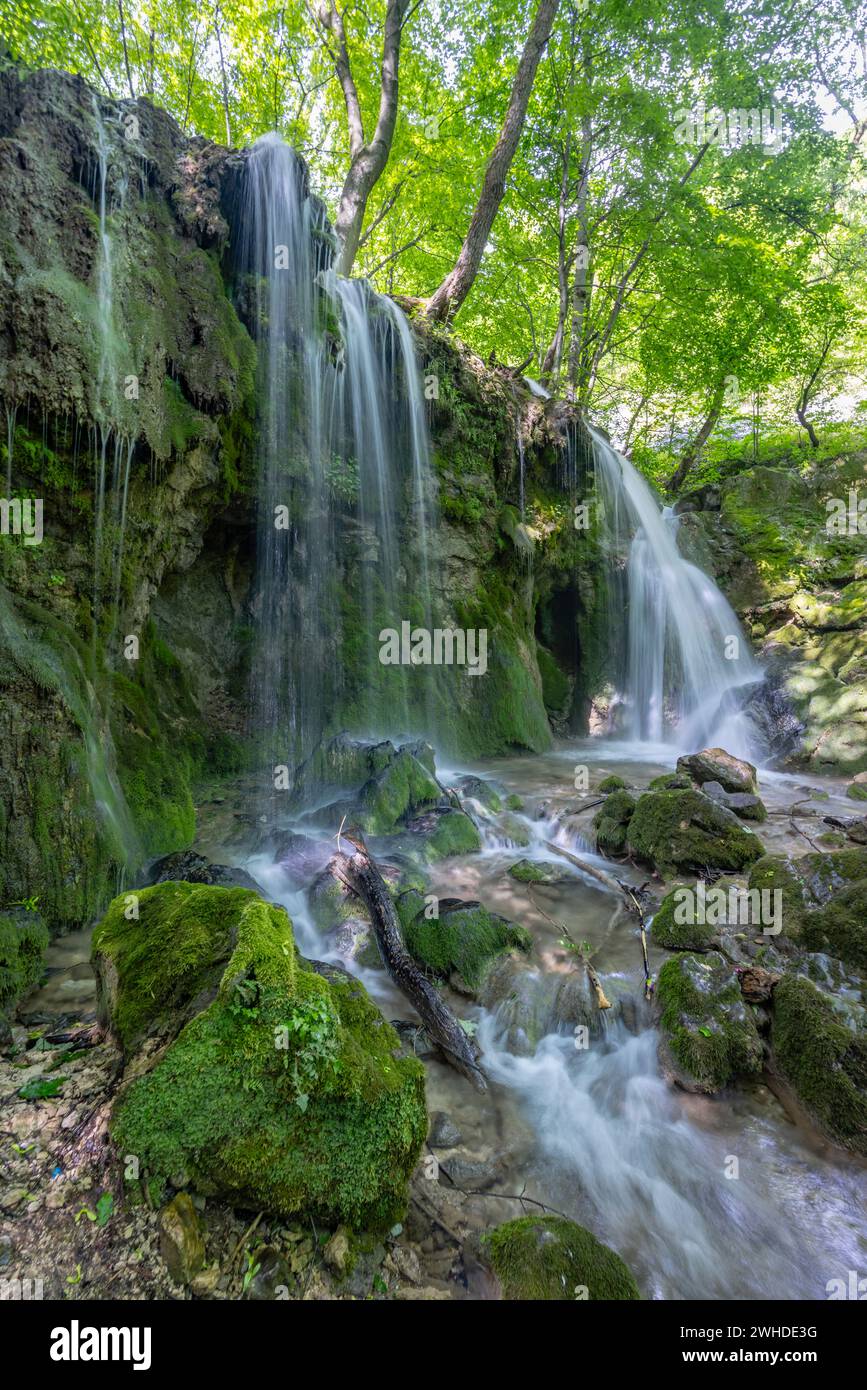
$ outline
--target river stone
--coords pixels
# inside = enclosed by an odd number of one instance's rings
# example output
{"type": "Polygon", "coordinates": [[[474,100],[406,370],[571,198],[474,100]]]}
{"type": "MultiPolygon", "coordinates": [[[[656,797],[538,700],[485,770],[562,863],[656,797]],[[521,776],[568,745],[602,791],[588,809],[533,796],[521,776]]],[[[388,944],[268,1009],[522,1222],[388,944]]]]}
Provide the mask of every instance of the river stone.
{"type": "Polygon", "coordinates": [[[431,1121],[431,1128],[428,1141],[431,1147],[443,1149],[453,1148],[461,1143],[462,1137],[460,1130],[445,1112],[440,1111],[433,1114],[431,1121]]]}
{"type": "Polygon", "coordinates": [[[767,810],[761,799],[756,795],[745,792],[727,792],[718,781],[709,781],[702,784],[701,789],[702,793],[732,811],[741,819],[763,822],[767,819],[767,810]]]}
{"type": "Polygon", "coordinates": [[[269,1245],[262,1245],[253,1254],[251,1267],[254,1271],[244,1296],[251,1301],[273,1301],[287,1297],[291,1279],[291,1275],[288,1262],[278,1249],[269,1245]]]}
{"type": "Polygon", "coordinates": [[[534,861],[526,858],[522,858],[511,865],[508,871],[510,876],[521,882],[530,884],[555,885],[574,880],[574,875],[569,873],[566,869],[547,861],[534,861]]]}
{"type": "Polygon", "coordinates": [[[707,781],[718,781],[726,791],[734,793],[741,792],[755,794],[757,790],[757,779],[756,768],[750,763],[735,757],[721,748],[711,748],[680,757],[677,762],[677,771],[687,774],[699,785],[707,781]]]}
{"type": "Polygon", "coordinates": [[[160,1214],[160,1253],[173,1281],[181,1285],[187,1285],[203,1267],[205,1255],[204,1235],[201,1221],[190,1196],[185,1192],[179,1192],[160,1214]]]}

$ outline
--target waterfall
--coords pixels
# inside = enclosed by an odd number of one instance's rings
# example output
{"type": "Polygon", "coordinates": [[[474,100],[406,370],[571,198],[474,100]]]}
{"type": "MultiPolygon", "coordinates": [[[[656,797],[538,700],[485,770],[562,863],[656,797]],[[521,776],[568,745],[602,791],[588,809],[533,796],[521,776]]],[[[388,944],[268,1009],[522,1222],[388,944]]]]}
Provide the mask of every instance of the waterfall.
{"type": "Polygon", "coordinates": [[[297,764],[335,717],[367,733],[406,733],[425,718],[426,685],[416,671],[380,667],[378,633],[407,619],[423,622],[430,609],[429,549],[434,490],[422,387],[410,328],[399,306],[363,281],[342,279],[332,271],[333,239],[322,205],[309,194],[304,163],[275,133],[260,138],[245,156],[239,204],[235,273],[235,300],[259,347],[259,499],[252,720],[266,767],[297,764]],[[344,580],[353,557],[360,577],[357,591],[344,580]]]}
{"type": "Polygon", "coordinates": [[[611,629],[620,639],[618,682],[618,728],[635,742],[672,743],[686,752],[714,743],[741,757],[756,753],[754,731],[740,704],[747,688],[763,678],[733,610],[712,579],[680,555],[676,539],[678,520],[670,508],[660,508],[648,484],[636,468],[595,430],[591,430],[596,471],[601,533],[610,568],[611,629]],[[626,611],[625,630],[620,616],[626,611]]]}

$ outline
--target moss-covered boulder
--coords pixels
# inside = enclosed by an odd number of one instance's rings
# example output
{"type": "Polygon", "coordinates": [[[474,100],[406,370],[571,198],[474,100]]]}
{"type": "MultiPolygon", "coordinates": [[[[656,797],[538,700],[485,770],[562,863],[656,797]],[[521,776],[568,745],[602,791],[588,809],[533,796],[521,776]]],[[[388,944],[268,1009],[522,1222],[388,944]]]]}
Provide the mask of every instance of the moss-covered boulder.
{"type": "Polygon", "coordinates": [[[798,944],[812,943],[808,949],[827,949],[833,954],[832,940],[845,950],[850,959],[859,948],[849,920],[850,910],[857,917],[860,895],[851,891],[855,885],[867,883],[867,846],[833,850],[828,853],[812,852],[802,856],[764,855],[750,869],[749,889],[781,893],[783,936],[798,944]],[[844,905],[838,929],[834,923],[834,906],[842,896],[844,905]],[[814,926],[809,924],[816,909],[825,909],[814,926]]]}
{"type": "Polygon", "coordinates": [[[860,782],[856,780],[849,785],[846,790],[846,796],[852,800],[867,801],[867,782],[860,782]]]}
{"type": "Polygon", "coordinates": [[[582,1227],[562,1217],[545,1215],[522,1217],[499,1226],[482,1237],[482,1251],[497,1279],[503,1298],[512,1301],[639,1300],[641,1296],[634,1278],[621,1258],[582,1227]]]}
{"type": "Polygon", "coordinates": [[[464,992],[474,995],[478,994],[493,963],[501,956],[515,950],[528,954],[532,948],[532,937],[525,928],[486,908],[478,902],[449,899],[440,901],[438,917],[428,916],[424,900],[419,894],[410,892],[398,898],[398,914],[401,920],[407,947],[417,962],[428,972],[440,979],[447,979],[464,992]]]}
{"type": "Polygon", "coordinates": [[[100,1014],[120,1043],[128,1064],[127,1077],[114,1105],[110,1132],[121,1152],[135,1154],[152,1184],[186,1173],[195,1189],[250,1209],[376,1229],[390,1224],[405,1205],[407,1183],[427,1130],[423,1070],[416,1060],[399,1058],[397,1037],[357,981],[336,967],[312,966],[296,953],[291,924],[284,910],[247,891],[170,882],[138,893],[133,913],[127,896],[115,899],[95,934],[93,946],[100,1014]]]}
{"type": "Polygon", "coordinates": [[[709,868],[740,870],[751,864],[765,853],[761,840],[744,828],[733,813],[697,791],[672,791],[668,792],[649,792],[640,797],[629,821],[627,836],[628,849],[639,859],[651,864],[664,874],[677,871],[697,872],[709,868]]]}
{"type": "Polygon", "coordinates": [[[602,780],[596,790],[603,795],[607,795],[614,792],[625,789],[626,783],[622,778],[615,774],[611,774],[602,780]]]}
{"type": "Polygon", "coordinates": [[[719,747],[701,750],[693,754],[680,757],[677,762],[677,772],[691,777],[699,786],[708,781],[716,781],[728,792],[736,793],[740,792],[755,794],[757,789],[757,776],[755,766],[745,760],[739,759],[719,747]]]}
{"type": "Polygon", "coordinates": [[[477,852],[481,847],[481,837],[475,824],[465,812],[452,809],[447,809],[417,819],[408,827],[412,831],[414,851],[425,861],[434,862],[443,858],[477,852]]]}
{"type": "Polygon", "coordinates": [[[771,1036],[774,1064],[824,1131],[837,1141],[859,1153],[867,1153],[867,1031],[854,1032],[835,1010],[828,997],[806,978],[790,975],[779,982],[774,991],[771,1036]]]}
{"type": "Polygon", "coordinates": [[[0,1027],[12,1014],[20,999],[38,984],[44,971],[44,954],[49,942],[49,932],[38,912],[15,908],[0,913],[0,1027]]]}
{"type": "Polygon", "coordinates": [[[698,921],[694,908],[695,894],[691,894],[692,908],[680,897],[682,889],[675,889],[663,899],[652,920],[651,933],[654,942],[666,949],[678,951],[706,951],[718,939],[718,928],[707,923],[698,921]]]}
{"type": "Polygon", "coordinates": [[[315,823],[335,827],[344,819],[369,835],[389,834],[409,818],[444,801],[444,793],[432,770],[432,751],[427,744],[418,743],[397,748],[389,741],[367,742],[342,734],[320,745],[298,771],[291,795],[291,805],[300,806],[314,802],[320,807],[311,818],[315,823]]]}
{"type": "Polygon", "coordinates": [[[623,855],[626,850],[628,827],[637,804],[634,798],[626,790],[616,790],[607,796],[604,806],[596,815],[593,822],[596,833],[596,841],[598,852],[614,857],[623,855]]]}
{"type": "Polygon", "coordinates": [[[822,952],[832,955],[848,967],[867,976],[867,877],[838,890],[826,905],[803,915],[801,926],[801,943],[807,950],[822,952]]]}
{"type": "Polygon", "coordinates": [[[684,954],[667,961],[660,971],[657,988],[662,1036],[661,1060],[685,1088],[708,1093],[716,1092],[739,1075],[755,1074],[762,1069],[763,1050],[752,1008],[743,999],[738,980],[730,964],[716,951],[704,955],[684,954]]]}

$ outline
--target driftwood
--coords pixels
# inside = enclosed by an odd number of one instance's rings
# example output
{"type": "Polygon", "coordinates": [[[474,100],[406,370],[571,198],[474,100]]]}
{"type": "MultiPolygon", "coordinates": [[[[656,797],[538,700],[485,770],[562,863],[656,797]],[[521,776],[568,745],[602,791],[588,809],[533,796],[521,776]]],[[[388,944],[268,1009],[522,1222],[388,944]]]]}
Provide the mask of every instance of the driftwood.
{"type": "Polygon", "coordinates": [[[478,1063],[471,1043],[455,1016],[417,966],[404,945],[394,904],[379,870],[359,837],[344,835],[354,848],[351,853],[342,852],[338,837],[338,851],[333,861],[336,874],[366,905],[370,913],[377,942],[385,965],[391,978],[417,1011],[431,1040],[442,1052],[448,1061],[480,1091],[487,1090],[487,1083],[478,1063]]]}
{"type": "Polygon", "coordinates": [[[652,992],[652,979],[649,968],[646,933],[646,915],[641,905],[639,896],[641,889],[636,890],[629,885],[620,881],[606,871],[599,869],[552,842],[545,841],[546,848],[566,859],[586,874],[594,878],[611,891],[623,895],[627,909],[638,918],[643,958],[645,999],[650,1000],[652,992]]]}

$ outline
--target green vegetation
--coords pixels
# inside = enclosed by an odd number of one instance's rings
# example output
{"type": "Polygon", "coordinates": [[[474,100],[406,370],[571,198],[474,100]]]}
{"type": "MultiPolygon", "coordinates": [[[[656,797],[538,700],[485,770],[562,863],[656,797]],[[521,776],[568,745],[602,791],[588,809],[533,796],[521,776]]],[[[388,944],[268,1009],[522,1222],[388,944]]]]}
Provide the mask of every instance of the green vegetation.
{"type": "Polygon", "coordinates": [[[482,1238],[482,1249],[499,1281],[505,1299],[519,1301],[552,1300],[564,1301],[603,1300],[639,1300],[641,1295],[629,1269],[616,1253],[598,1241],[589,1231],[562,1217],[546,1215],[522,1217],[499,1226],[482,1238]]]}

